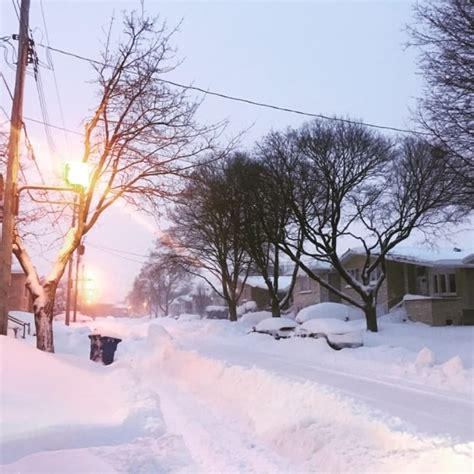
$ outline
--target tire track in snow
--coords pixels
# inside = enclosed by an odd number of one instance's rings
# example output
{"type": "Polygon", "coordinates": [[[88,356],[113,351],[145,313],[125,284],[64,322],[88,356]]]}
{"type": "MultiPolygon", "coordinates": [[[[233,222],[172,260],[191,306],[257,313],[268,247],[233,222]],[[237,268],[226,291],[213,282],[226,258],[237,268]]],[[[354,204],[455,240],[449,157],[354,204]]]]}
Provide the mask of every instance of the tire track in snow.
{"type": "Polygon", "coordinates": [[[155,388],[160,397],[161,409],[165,423],[170,432],[181,437],[194,461],[202,473],[259,473],[285,474],[292,471],[291,465],[276,453],[261,445],[255,444],[251,441],[257,439],[254,433],[248,432],[242,424],[235,419],[230,419],[221,412],[217,413],[212,407],[206,404],[191,393],[181,390],[171,381],[167,379],[166,383],[157,383],[155,388]]]}

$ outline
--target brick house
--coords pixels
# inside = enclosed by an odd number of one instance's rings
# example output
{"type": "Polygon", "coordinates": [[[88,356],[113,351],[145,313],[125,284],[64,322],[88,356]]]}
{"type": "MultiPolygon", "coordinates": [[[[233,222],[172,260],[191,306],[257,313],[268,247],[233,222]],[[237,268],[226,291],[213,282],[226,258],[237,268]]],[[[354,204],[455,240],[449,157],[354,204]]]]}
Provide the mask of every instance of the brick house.
{"type": "MultiPolygon", "coordinates": [[[[271,305],[270,296],[265,282],[262,276],[256,275],[252,275],[247,277],[246,281],[243,287],[241,295],[239,300],[239,304],[249,301],[253,301],[256,303],[258,310],[268,309],[271,305]]],[[[291,276],[283,275],[278,278],[279,284],[279,292],[284,293],[287,291],[291,283],[291,276]]]]}
{"type": "MultiPolygon", "coordinates": [[[[319,283],[312,279],[302,271],[299,271],[293,293],[293,305],[296,311],[308,306],[324,302],[341,302],[339,296],[323,287],[319,283]]],[[[341,285],[339,275],[333,270],[329,264],[315,261],[314,263],[306,263],[312,271],[335,288],[340,289],[341,285]]]]}
{"type": "MultiPolygon", "coordinates": [[[[468,249],[463,250],[455,248],[450,250],[431,251],[421,248],[398,247],[386,257],[386,277],[379,291],[377,308],[378,314],[383,314],[402,302],[410,319],[433,325],[458,324],[466,324],[473,319],[474,305],[474,249],[468,249]]],[[[357,249],[346,251],[341,260],[345,267],[355,278],[359,278],[365,259],[365,253],[357,249]]],[[[341,289],[344,293],[358,299],[358,296],[350,286],[342,284],[341,289]]],[[[374,279],[379,275],[375,274],[374,279]]]]}
{"type": "Polygon", "coordinates": [[[10,285],[8,293],[8,310],[14,310],[19,311],[32,312],[32,301],[30,296],[27,290],[26,285],[27,278],[23,271],[18,269],[12,269],[11,276],[10,285]]]}

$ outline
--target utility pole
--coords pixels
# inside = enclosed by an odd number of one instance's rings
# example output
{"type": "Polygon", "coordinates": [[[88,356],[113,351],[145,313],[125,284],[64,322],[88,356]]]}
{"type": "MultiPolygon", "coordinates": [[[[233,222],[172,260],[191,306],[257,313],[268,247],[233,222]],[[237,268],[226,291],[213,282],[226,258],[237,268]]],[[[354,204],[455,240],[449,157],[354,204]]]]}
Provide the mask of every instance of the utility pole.
{"type": "MultiPolygon", "coordinates": [[[[67,281],[66,301],[65,316],[65,324],[69,326],[70,324],[71,299],[72,284],[73,260],[73,255],[71,255],[68,266],[67,281]]],[[[74,227],[76,222],[77,200],[77,196],[75,196],[74,200],[72,222],[72,227],[74,227]]]]}
{"type": "Polygon", "coordinates": [[[23,98],[26,67],[28,63],[29,41],[28,33],[30,0],[21,0],[20,20],[18,40],[19,44],[17,64],[15,85],[11,117],[10,133],[8,147],[8,157],[5,181],[1,248],[0,253],[0,334],[6,335],[8,324],[8,298],[11,275],[13,234],[14,228],[14,203],[16,195],[19,164],[19,147],[23,118],[23,98]]]}

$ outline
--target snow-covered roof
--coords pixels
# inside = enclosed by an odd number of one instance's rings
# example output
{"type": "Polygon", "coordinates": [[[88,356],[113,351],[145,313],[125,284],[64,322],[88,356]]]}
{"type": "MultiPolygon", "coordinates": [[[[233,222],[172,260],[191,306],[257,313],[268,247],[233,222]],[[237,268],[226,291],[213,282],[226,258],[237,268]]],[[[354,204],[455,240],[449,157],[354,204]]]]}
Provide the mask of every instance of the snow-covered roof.
{"type": "MultiPolygon", "coordinates": [[[[413,247],[407,246],[399,246],[387,254],[387,260],[419,264],[427,266],[474,266],[474,247],[459,248],[455,247],[451,248],[437,248],[426,246],[413,247]]],[[[345,260],[351,256],[356,255],[366,255],[365,250],[361,247],[348,250],[342,257],[342,260],[345,260]]]]}
{"type": "MultiPolygon", "coordinates": [[[[262,276],[248,276],[246,282],[246,284],[251,287],[256,288],[267,289],[267,286],[262,276]]],[[[279,286],[279,290],[283,290],[283,291],[288,289],[291,283],[291,276],[281,276],[278,278],[279,286]]]]}
{"type": "Polygon", "coordinates": [[[305,255],[301,257],[301,261],[308,267],[313,271],[318,270],[324,271],[329,270],[331,270],[332,267],[330,263],[321,261],[316,259],[313,257],[306,255],[305,255]]]}
{"type": "Polygon", "coordinates": [[[192,296],[188,295],[180,295],[174,299],[172,303],[188,302],[192,302],[192,296]]]}

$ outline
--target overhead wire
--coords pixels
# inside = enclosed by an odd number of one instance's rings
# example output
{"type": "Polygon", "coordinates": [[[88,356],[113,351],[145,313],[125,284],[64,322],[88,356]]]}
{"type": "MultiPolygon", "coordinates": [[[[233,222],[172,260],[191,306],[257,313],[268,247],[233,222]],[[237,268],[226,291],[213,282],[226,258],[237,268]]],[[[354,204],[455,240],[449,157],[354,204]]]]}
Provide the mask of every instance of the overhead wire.
{"type": "MultiPolygon", "coordinates": [[[[127,257],[121,254],[122,251],[113,251],[108,248],[104,247],[88,242],[88,244],[92,247],[100,250],[118,258],[119,258],[136,263],[143,264],[147,263],[145,262],[147,261],[142,261],[135,259],[127,257]]],[[[145,256],[142,257],[146,258],[145,256]]],[[[127,252],[122,252],[125,253],[127,252]]]]}
{"type": "MultiPolygon", "coordinates": [[[[174,81],[158,78],[157,80],[163,83],[187,90],[193,90],[207,95],[260,107],[291,113],[314,118],[318,118],[331,121],[349,123],[366,126],[372,128],[419,135],[431,135],[427,132],[425,132],[385,125],[382,125],[343,118],[327,116],[323,114],[308,112],[292,108],[280,106],[245,98],[214,91],[191,85],[187,85],[174,81]]],[[[113,67],[112,65],[68,51],[39,43],[38,46],[52,50],[52,51],[97,65],[105,67],[113,67]]]]}
{"type": "MultiPolygon", "coordinates": [[[[22,121],[22,128],[24,133],[25,143],[27,149],[29,154],[29,158],[32,160],[36,170],[41,182],[45,186],[46,182],[39,166],[34,149],[33,145],[31,141],[24,121],[22,121]]],[[[52,226],[57,228],[62,234],[65,233],[61,225],[53,216],[55,212],[53,205],[50,203],[48,203],[50,208],[52,212],[51,217],[51,222],[52,226]]],[[[11,92],[7,81],[2,72],[1,74],[4,84],[8,91],[11,92]]],[[[0,108],[9,121],[10,117],[4,107],[0,105],[0,108]]],[[[22,168],[20,170],[22,174],[23,179],[27,182],[26,176],[22,168]]],[[[10,93],[11,100],[13,100],[13,95],[10,93]]]]}
{"type": "MultiPolygon", "coordinates": [[[[103,249],[106,249],[110,251],[118,252],[119,253],[123,253],[138,257],[147,258],[150,256],[148,255],[140,254],[132,252],[126,251],[120,249],[116,249],[111,247],[103,246],[99,246],[103,249]]],[[[97,247],[100,245],[89,242],[89,244],[97,247]]]]}
{"type": "Polygon", "coordinates": [[[49,46],[50,44],[49,35],[44,8],[43,1],[44,0],[40,0],[40,6],[42,17],[42,19],[45,31],[46,40],[48,47],[46,50],[46,55],[47,59],[50,64],[53,75],[54,82],[55,88],[56,96],[58,103],[64,135],[65,141],[69,153],[70,151],[70,146],[69,139],[66,126],[65,121],[64,111],[60,94],[59,89],[57,77],[52,55],[49,46]]]}

